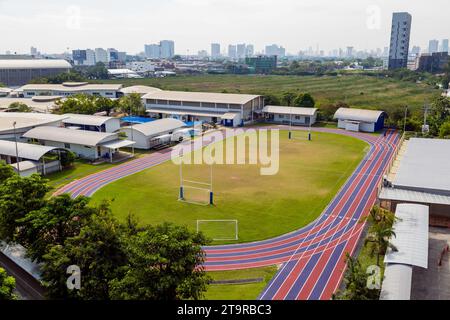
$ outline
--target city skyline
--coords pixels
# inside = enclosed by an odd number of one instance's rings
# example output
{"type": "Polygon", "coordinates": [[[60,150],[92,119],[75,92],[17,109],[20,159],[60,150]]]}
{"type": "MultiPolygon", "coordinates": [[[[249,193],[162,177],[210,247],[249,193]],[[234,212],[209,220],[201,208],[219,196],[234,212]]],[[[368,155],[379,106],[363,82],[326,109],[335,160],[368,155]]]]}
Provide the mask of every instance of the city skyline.
{"type": "MultiPolygon", "coordinates": [[[[170,39],[176,42],[175,54],[192,54],[205,49],[209,51],[210,43],[220,43],[223,49],[229,44],[249,43],[254,44],[255,52],[262,52],[265,46],[275,43],[286,48],[286,53],[295,54],[308,48],[317,46],[326,53],[335,49],[352,46],[357,50],[372,50],[388,46],[392,11],[409,11],[414,19],[411,35],[411,44],[426,48],[430,39],[447,39],[450,22],[445,18],[445,12],[437,11],[419,1],[410,1],[403,3],[391,3],[385,0],[379,1],[374,5],[372,1],[360,0],[349,0],[353,5],[342,6],[322,0],[297,2],[290,0],[275,1],[269,0],[260,1],[252,0],[242,3],[238,1],[204,0],[172,0],[163,2],[133,0],[119,10],[115,8],[104,10],[104,1],[91,2],[85,1],[77,1],[77,5],[64,0],[57,3],[50,1],[33,2],[23,1],[0,0],[0,28],[13,35],[0,44],[0,52],[8,51],[28,54],[31,46],[38,48],[40,52],[57,53],[83,48],[112,47],[134,54],[144,51],[143,44],[156,43],[161,39],[170,39]],[[153,14],[151,19],[139,19],[149,12],[153,14]],[[427,20],[432,12],[434,24],[430,24],[427,20]],[[254,10],[249,19],[248,10],[254,10]],[[322,16],[327,16],[327,21],[322,20],[322,16]],[[270,19],[277,23],[266,23],[270,19]],[[336,14],[330,15],[331,9],[336,14]],[[171,18],[166,17],[170,12],[171,18]],[[246,19],[239,18],[246,15],[246,19]],[[183,24],[183,28],[176,27],[183,24]]],[[[443,5],[445,0],[435,0],[443,5]]]]}

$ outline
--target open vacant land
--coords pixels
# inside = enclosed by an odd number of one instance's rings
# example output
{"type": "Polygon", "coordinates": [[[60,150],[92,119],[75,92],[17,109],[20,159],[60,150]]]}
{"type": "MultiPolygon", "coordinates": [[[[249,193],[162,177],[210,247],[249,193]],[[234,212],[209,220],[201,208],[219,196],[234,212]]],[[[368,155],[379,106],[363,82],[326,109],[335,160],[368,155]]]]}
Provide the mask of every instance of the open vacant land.
{"type": "MultiPolygon", "coordinates": [[[[186,225],[194,231],[198,219],[237,219],[239,223],[239,242],[245,242],[269,238],[289,232],[306,225],[315,219],[323,210],[364,156],[365,142],[346,136],[324,133],[313,133],[313,142],[302,139],[288,140],[286,131],[280,133],[280,159],[279,172],[274,176],[260,176],[260,167],[256,165],[217,165],[213,166],[215,206],[205,206],[185,203],[177,200],[180,183],[179,167],[171,162],[167,162],[160,165],[114,182],[95,193],[93,197],[96,202],[106,199],[113,199],[112,212],[122,220],[130,213],[134,214],[144,223],[156,224],[166,221],[186,225]]],[[[200,181],[209,181],[210,167],[206,165],[183,165],[183,175],[185,179],[200,181]]]]}
{"type": "Polygon", "coordinates": [[[131,79],[109,80],[111,82],[122,83],[126,86],[135,85],[145,85],[158,87],[165,90],[198,91],[240,93],[267,94],[281,94],[286,91],[310,92],[316,100],[318,106],[345,100],[350,106],[359,107],[380,108],[387,111],[392,108],[407,105],[416,110],[422,107],[425,101],[430,101],[433,96],[440,92],[426,84],[420,84],[392,79],[360,75],[330,76],[267,76],[225,75],[207,75],[205,76],[186,76],[168,77],[160,79],[131,79]]]}

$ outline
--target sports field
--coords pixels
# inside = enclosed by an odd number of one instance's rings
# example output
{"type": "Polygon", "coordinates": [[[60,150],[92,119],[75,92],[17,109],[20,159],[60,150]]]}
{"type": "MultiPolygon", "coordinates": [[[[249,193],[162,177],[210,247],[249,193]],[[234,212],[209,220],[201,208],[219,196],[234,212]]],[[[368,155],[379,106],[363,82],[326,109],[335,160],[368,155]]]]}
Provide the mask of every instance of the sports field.
{"type": "MultiPolygon", "coordinates": [[[[135,214],[141,222],[154,224],[166,221],[187,225],[191,230],[196,230],[196,221],[200,219],[235,219],[239,221],[239,242],[245,242],[271,238],[297,229],[313,221],[323,210],[364,156],[367,143],[347,136],[325,133],[313,133],[313,142],[307,141],[304,133],[296,133],[301,139],[287,140],[287,132],[281,132],[280,141],[280,168],[278,174],[271,176],[260,176],[259,166],[251,165],[216,165],[213,169],[213,187],[215,194],[215,206],[204,206],[185,203],[177,200],[180,183],[179,168],[170,161],[119,180],[104,187],[94,194],[93,199],[97,202],[103,199],[114,199],[112,206],[113,213],[123,220],[129,213],[135,214]]],[[[209,165],[184,165],[183,178],[206,182],[209,178],[209,165]]]]}
{"type": "Polygon", "coordinates": [[[372,76],[356,75],[334,76],[267,76],[225,75],[203,75],[201,76],[182,76],[148,79],[134,79],[104,80],[100,82],[110,82],[121,83],[126,86],[135,85],[143,85],[154,86],[166,90],[196,91],[217,92],[264,94],[280,95],[286,91],[311,93],[316,100],[318,107],[325,104],[332,104],[343,100],[353,107],[378,108],[388,111],[393,108],[407,105],[413,110],[419,110],[423,105],[424,101],[430,101],[434,95],[440,94],[440,91],[424,83],[416,83],[372,76]]]}

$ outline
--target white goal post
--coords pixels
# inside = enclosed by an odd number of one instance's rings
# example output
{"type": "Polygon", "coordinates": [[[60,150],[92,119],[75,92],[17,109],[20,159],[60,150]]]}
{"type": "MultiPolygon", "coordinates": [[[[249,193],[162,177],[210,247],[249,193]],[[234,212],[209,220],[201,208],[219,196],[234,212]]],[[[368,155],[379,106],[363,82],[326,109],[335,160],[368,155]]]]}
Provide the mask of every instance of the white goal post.
{"type": "Polygon", "coordinates": [[[203,232],[206,236],[211,238],[215,241],[237,241],[239,237],[238,234],[239,230],[238,229],[238,220],[232,219],[225,219],[221,220],[214,219],[212,220],[197,220],[197,232],[203,232]]]}

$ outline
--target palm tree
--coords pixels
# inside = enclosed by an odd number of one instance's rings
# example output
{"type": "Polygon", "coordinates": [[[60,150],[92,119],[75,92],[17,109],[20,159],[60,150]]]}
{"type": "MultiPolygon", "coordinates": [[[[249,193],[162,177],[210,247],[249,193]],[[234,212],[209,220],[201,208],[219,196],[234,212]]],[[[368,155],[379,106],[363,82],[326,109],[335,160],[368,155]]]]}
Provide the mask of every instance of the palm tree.
{"type": "Polygon", "coordinates": [[[373,257],[375,254],[377,258],[377,265],[380,266],[380,257],[385,255],[389,248],[394,251],[399,251],[390,241],[391,238],[396,236],[392,226],[375,225],[371,227],[371,231],[365,240],[364,246],[370,246],[370,255],[373,257]]]}

